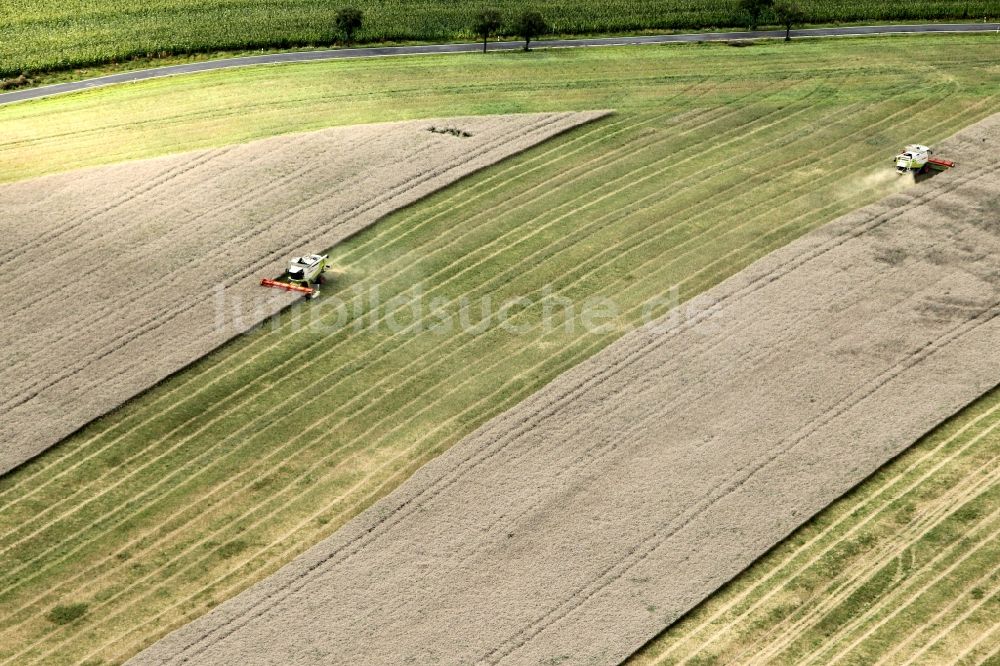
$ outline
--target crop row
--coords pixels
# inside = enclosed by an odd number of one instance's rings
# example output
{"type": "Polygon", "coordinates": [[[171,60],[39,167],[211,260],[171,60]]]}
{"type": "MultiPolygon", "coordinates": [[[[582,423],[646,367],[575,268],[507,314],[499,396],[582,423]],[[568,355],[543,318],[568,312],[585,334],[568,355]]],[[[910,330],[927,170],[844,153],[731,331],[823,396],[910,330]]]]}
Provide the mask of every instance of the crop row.
{"type": "Polygon", "coordinates": [[[920,651],[937,650],[935,662],[985,654],[998,645],[997,636],[991,638],[988,603],[999,580],[995,565],[996,496],[1000,487],[1000,458],[995,454],[1000,423],[1000,391],[995,390],[953,417],[865,483],[818,515],[779,547],[632,658],[631,665],[696,663],[707,660],[729,663],[824,663],[847,657],[860,663],[895,663],[920,651]],[[950,620],[964,641],[934,633],[950,620]]]}

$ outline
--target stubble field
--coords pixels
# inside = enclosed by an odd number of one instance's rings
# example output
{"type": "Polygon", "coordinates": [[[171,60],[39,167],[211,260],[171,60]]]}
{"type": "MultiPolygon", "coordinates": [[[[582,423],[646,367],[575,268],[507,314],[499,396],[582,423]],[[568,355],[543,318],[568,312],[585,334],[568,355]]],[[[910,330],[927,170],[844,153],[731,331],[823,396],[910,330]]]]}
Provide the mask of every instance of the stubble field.
{"type": "Polygon", "coordinates": [[[545,286],[578,302],[592,295],[614,295],[625,310],[618,329],[601,335],[532,326],[518,337],[493,328],[481,335],[319,333],[282,317],[278,325],[243,337],[0,481],[0,555],[4,560],[0,645],[7,663],[118,661],[277,569],[403,481],[414,469],[567,369],[604,347],[636,323],[643,303],[676,287],[677,299],[686,300],[817,225],[884,195],[894,184],[877,176],[900,145],[918,138],[932,143],[987,115],[997,105],[999,45],[993,39],[941,37],[842,41],[819,44],[620,49],[491,58],[459,57],[257,69],[132,86],[0,109],[0,181],[91,164],[353,122],[561,109],[616,108],[619,113],[493,168],[392,216],[339,247],[333,254],[345,293],[381,286],[384,301],[420,283],[451,300],[529,296],[537,301],[545,286]],[[58,625],[45,617],[54,606],[87,604],[82,618],[58,625]]]}

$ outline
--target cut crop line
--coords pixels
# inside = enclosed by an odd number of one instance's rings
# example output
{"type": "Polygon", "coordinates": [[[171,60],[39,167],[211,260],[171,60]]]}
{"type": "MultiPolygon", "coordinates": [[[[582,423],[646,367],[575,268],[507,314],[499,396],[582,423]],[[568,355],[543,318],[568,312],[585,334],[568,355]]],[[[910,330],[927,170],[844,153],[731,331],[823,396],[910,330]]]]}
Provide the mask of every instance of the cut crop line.
{"type": "MultiPolygon", "coordinates": [[[[895,656],[900,650],[909,645],[929,629],[939,623],[961,603],[965,601],[965,594],[994,577],[1000,572],[1000,565],[964,587],[960,594],[956,594],[954,599],[900,640],[896,640],[896,645],[891,651],[883,653],[875,665],[886,663],[889,658],[895,656]]],[[[874,632],[867,632],[856,640],[844,652],[849,652],[854,649],[874,632]]],[[[890,618],[884,618],[878,622],[878,627],[883,626],[890,618]]],[[[919,653],[910,652],[912,661],[919,653]]],[[[912,605],[916,597],[909,600],[908,605],[912,605]]],[[[924,645],[929,648],[933,642],[924,645]]],[[[893,615],[899,612],[894,610],[893,615]]]]}
{"type": "MultiPolygon", "coordinates": [[[[795,621],[795,626],[825,610],[828,606],[843,599],[861,583],[852,588],[839,587],[844,583],[857,582],[860,576],[870,574],[883,565],[882,554],[898,556],[911,543],[921,538],[947,518],[957,502],[963,502],[977,494],[981,483],[992,483],[991,479],[987,478],[970,487],[952,488],[945,494],[935,499],[905,530],[895,534],[891,540],[880,547],[862,569],[845,572],[831,580],[824,591],[834,596],[823,598],[818,608],[805,609],[807,617],[795,621]]],[[[811,559],[797,574],[819,561],[822,556],[847,539],[847,534],[841,539],[829,545],[824,551],[811,559]]],[[[764,639],[768,638],[794,620],[798,613],[794,613],[766,633],[764,639]]],[[[741,619],[760,606],[767,599],[762,599],[742,615],[741,619]]],[[[750,649],[749,645],[739,656],[743,656],[750,649]]],[[[975,439],[981,439],[984,433],[975,439]]],[[[988,486],[983,492],[989,490],[988,486]]]]}
{"type": "MultiPolygon", "coordinates": [[[[995,473],[979,480],[971,486],[951,488],[947,493],[937,498],[904,530],[898,533],[872,553],[860,569],[841,573],[829,582],[823,592],[824,596],[816,606],[802,609],[804,614],[794,613],[770,630],[762,639],[771,641],[767,649],[773,651],[776,645],[788,645],[803,631],[808,628],[808,623],[835,607],[863,585],[885,565],[886,560],[899,556],[911,546],[952,516],[961,505],[978,500],[982,494],[988,493],[1000,474],[995,473]],[[777,635],[783,641],[775,641],[772,637],[784,627],[784,633],[777,635]]],[[[754,656],[759,659],[763,655],[758,653],[754,656]]]]}
{"type": "MultiPolygon", "coordinates": [[[[910,655],[906,661],[902,662],[901,666],[907,666],[913,663],[941,641],[941,639],[948,635],[957,627],[988,602],[992,601],[1000,591],[1000,585],[991,589],[990,593],[969,608],[951,623],[931,638],[931,640],[918,650],[910,655]]],[[[950,573],[959,564],[977,552],[976,550],[970,550],[957,562],[939,576],[934,582],[939,582],[946,573],[950,573]]],[[[1000,565],[976,581],[978,583],[995,576],[1000,572],[1000,565]]],[[[1000,529],[991,535],[992,541],[995,545],[996,540],[1000,535],[1000,529]]],[[[948,606],[953,606],[961,599],[957,599],[948,606]]],[[[899,612],[895,609],[893,615],[899,612]]]]}
{"type": "MultiPolygon", "coordinates": [[[[846,572],[830,582],[823,592],[821,602],[810,608],[789,626],[790,617],[765,635],[765,641],[774,636],[761,652],[756,652],[748,663],[760,663],[776,656],[791,645],[821,617],[831,611],[870,580],[890,559],[899,557],[903,552],[953,515],[961,508],[989,492],[1000,477],[1000,468],[967,488],[956,489],[936,502],[921,519],[896,536],[866,559],[866,564],[859,569],[846,572]],[[783,625],[787,627],[781,634],[773,636],[783,625]]],[[[904,583],[882,598],[860,618],[883,606],[886,599],[895,598],[907,587],[904,583]]],[[[920,571],[932,566],[954,548],[963,544],[958,540],[947,549],[939,552],[936,557],[915,569],[920,571]]],[[[847,633],[859,624],[855,618],[823,642],[834,640],[847,633]]],[[[749,647],[740,654],[746,654],[749,647]]],[[[994,458],[991,465],[999,459],[994,458]]]]}
{"type": "MultiPolygon", "coordinates": [[[[980,634],[978,638],[967,645],[954,659],[954,663],[959,664],[966,658],[972,654],[983,643],[993,639],[994,635],[1000,630],[1000,622],[994,622],[991,629],[980,634]]],[[[1000,648],[1000,641],[998,641],[997,647],[992,650],[982,661],[977,663],[984,664],[994,656],[1000,648]]]]}
{"type": "Polygon", "coordinates": [[[789,573],[780,584],[773,583],[780,573],[796,559],[830,535],[835,533],[843,524],[855,520],[858,511],[866,508],[894,488],[926,462],[943,451],[947,446],[958,439],[981,421],[996,414],[1000,407],[999,401],[986,412],[971,421],[927,452],[896,476],[886,480],[874,493],[856,504],[845,505],[839,518],[814,536],[807,542],[790,553],[763,576],[694,628],[658,656],[656,664],[704,629],[709,627],[760,589],[769,589],[766,593],[729,622],[717,628],[715,632],[700,642],[692,654],[699,653],[724,635],[783,589],[784,585],[801,575],[842,542],[852,536],[891,508],[893,504],[907,496],[946,466],[955,460],[1000,425],[1000,420],[995,421],[983,432],[976,435],[929,469],[900,492],[885,499],[881,505],[797,568],[789,573]]]}
{"type": "MultiPolygon", "coordinates": [[[[821,651],[815,653],[810,662],[836,646],[836,642],[861,625],[860,619],[873,620],[875,613],[890,606],[890,600],[895,603],[887,614],[874,623],[850,643],[834,654],[831,662],[841,659],[856,648],[865,640],[915,602],[925,593],[949,575],[966,559],[979,551],[980,543],[974,548],[962,538],[957,540],[954,545],[968,549],[961,558],[915,590],[911,590],[916,584],[908,586],[904,582],[882,597],[861,616],[852,619],[850,623],[828,639],[820,647],[821,651]],[[904,599],[899,599],[905,592],[910,595],[904,599]]],[[[963,596],[959,595],[933,618],[905,638],[908,640],[922,629],[927,628],[943,616],[962,600],[963,596]]],[[[1000,570],[999,566],[969,586],[974,587],[1000,570]]],[[[933,560],[914,571],[913,578],[933,564],[933,560]]],[[[1000,534],[999,529],[986,545],[994,545],[996,536],[1000,534]]],[[[995,484],[1000,476],[994,476],[991,484],[995,484]]],[[[884,656],[878,663],[886,661],[884,656]]]]}
{"type": "MultiPolygon", "coordinates": [[[[995,666],[994,658],[1000,654],[1000,641],[998,641],[997,646],[992,649],[982,660],[977,661],[977,666],[984,666],[987,664],[992,664],[995,666]]],[[[990,631],[991,634],[996,631],[997,627],[990,631]]],[[[1000,623],[996,626],[1000,627],[1000,623]]]]}

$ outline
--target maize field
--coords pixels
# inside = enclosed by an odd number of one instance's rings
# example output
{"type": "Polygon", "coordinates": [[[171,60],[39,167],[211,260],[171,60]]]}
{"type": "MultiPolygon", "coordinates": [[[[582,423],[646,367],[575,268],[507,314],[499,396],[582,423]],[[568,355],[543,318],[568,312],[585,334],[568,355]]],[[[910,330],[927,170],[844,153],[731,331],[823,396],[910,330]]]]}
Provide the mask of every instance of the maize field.
{"type": "MultiPolygon", "coordinates": [[[[197,0],[13,0],[0,27],[0,77],[14,76],[23,71],[43,71],[138,58],[221,50],[242,50],[330,45],[338,40],[333,17],[340,6],[354,4],[364,12],[364,24],[354,40],[360,42],[438,41],[473,40],[472,15],[486,3],[475,0],[448,2],[440,0],[344,0],[332,3],[319,0],[294,0],[282,3],[280,11],[264,0],[201,1],[197,0]]],[[[739,8],[737,0],[584,0],[578,3],[555,0],[513,0],[500,3],[509,25],[518,13],[528,8],[541,10],[554,34],[579,34],[632,31],[697,30],[707,28],[747,28],[748,18],[739,8]]],[[[1000,12],[999,0],[816,0],[803,4],[807,23],[996,19],[1000,12]]],[[[762,24],[775,21],[774,15],[763,15],[762,24]]]]}

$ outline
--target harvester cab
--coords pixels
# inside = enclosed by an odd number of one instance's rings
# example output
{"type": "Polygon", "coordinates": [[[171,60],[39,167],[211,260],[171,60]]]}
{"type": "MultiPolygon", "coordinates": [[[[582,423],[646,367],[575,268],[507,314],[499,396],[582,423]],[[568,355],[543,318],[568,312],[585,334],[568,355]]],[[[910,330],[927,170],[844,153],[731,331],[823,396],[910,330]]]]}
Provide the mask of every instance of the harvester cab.
{"type": "Polygon", "coordinates": [[[906,146],[903,152],[895,157],[896,171],[902,174],[912,171],[918,171],[925,166],[932,152],[930,148],[926,146],[918,144],[912,144],[906,146]]]}
{"type": "Polygon", "coordinates": [[[932,170],[937,171],[943,171],[955,166],[955,163],[949,160],[933,157],[933,151],[930,147],[919,144],[910,144],[898,155],[894,159],[894,163],[897,173],[901,174],[912,173],[920,175],[925,174],[932,170]]]}
{"type": "Polygon", "coordinates": [[[318,285],[323,283],[323,273],[331,269],[328,260],[328,255],[313,255],[296,257],[291,260],[287,271],[288,282],[269,279],[261,279],[261,285],[301,293],[311,299],[319,296],[318,285]]]}

